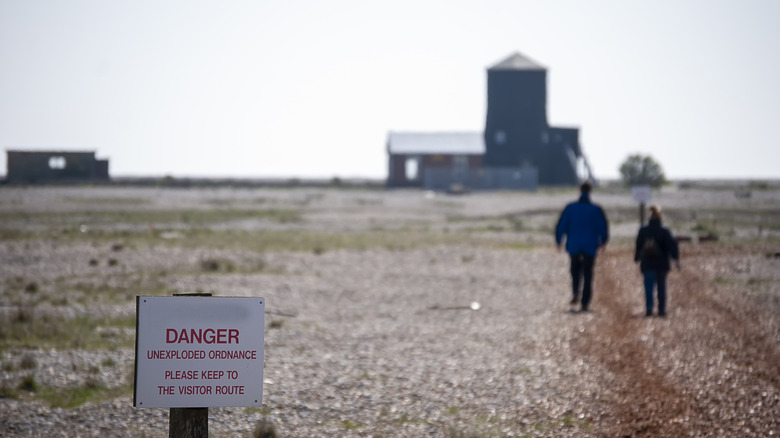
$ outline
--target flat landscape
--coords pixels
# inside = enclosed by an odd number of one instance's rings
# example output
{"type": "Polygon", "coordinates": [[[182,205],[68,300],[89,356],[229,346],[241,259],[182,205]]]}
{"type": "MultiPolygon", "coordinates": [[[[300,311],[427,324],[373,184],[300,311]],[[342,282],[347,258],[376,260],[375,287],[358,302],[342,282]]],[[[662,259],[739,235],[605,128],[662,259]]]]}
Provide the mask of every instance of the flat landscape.
{"type": "Polygon", "coordinates": [[[641,278],[632,257],[640,212],[628,189],[612,186],[595,189],[592,199],[603,206],[610,220],[612,241],[598,258],[592,312],[580,313],[571,310],[567,256],[554,250],[553,229],[562,206],[578,197],[575,189],[544,189],[537,192],[497,192],[456,195],[418,191],[352,187],[242,187],[102,186],[0,187],[0,436],[168,437],[168,408],[133,408],[136,297],[210,292],[213,296],[266,298],[263,407],[210,408],[210,437],[402,437],[489,438],[496,437],[730,436],[763,437],[780,435],[780,186],[773,182],[689,182],[669,185],[651,195],[664,209],[664,220],[681,241],[682,270],[669,275],[669,317],[645,318],[641,278]]]}

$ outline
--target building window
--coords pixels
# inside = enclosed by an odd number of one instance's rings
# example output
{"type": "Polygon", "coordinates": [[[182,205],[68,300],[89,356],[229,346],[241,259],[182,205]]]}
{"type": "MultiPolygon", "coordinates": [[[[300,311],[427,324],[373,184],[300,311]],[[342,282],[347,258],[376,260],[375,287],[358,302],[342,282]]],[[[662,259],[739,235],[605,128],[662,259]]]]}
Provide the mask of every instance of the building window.
{"type": "Polygon", "coordinates": [[[65,169],[66,167],[66,161],[65,157],[59,156],[51,156],[48,163],[51,170],[52,169],[65,169]]]}
{"type": "Polygon", "coordinates": [[[410,157],[406,159],[405,166],[405,177],[407,181],[416,181],[419,177],[419,161],[420,161],[418,157],[410,157]]]}
{"type": "Polygon", "coordinates": [[[506,134],[503,130],[499,130],[495,132],[495,142],[500,145],[506,143],[506,134]]]}
{"type": "Polygon", "coordinates": [[[468,160],[468,156],[462,155],[457,155],[453,157],[453,168],[457,170],[467,170],[469,166],[468,160]]]}

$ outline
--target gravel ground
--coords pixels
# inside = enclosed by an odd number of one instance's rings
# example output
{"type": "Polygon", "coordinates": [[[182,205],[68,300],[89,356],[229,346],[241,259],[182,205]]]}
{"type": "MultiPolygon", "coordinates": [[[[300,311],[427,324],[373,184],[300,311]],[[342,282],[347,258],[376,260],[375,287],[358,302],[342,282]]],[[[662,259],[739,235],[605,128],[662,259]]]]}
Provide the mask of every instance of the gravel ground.
{"type": "MultiPolygon", "coordinates": [[[[91,208],[208,209],[250,204],[263,208],[298,206],[306,213],[303,223],[282,224],[250,219],[239,222],[243,229],[285,228],[342,232],[422,226],[433,230],[465,226],[448,218],[466,216],[487,225],[488,238],[524,243],[516,248],[447,244],[400,250],[378,248],[272,253],[156,245],[115,250],[84,243],[46,239],[0,241],[0,274],[4,280],[0,312],[15,312],[14,278],[35,278],[43,284],[65,278],[64,284],[112,280],[116,268],[142,279],[151,271],[169,271],[162,279],[166,290],[211,291],[223,296],[263,296],[267,303],[263,409],[211,408],[208,416],[211,437],[249,436],[261,423],[281,437],[735,436],[765,437],[780,434],[780,259],[766,256],[779,250],[772,226],[751,224],[733,232],[733,236],[765,233],[763,241],[726,241],[713,244],[684,244],[682,271],[671,274],[668,318],[644,318],[641,282],[627,245],[637,227],[618,218],[635,207],[625,193],[595,193],[612,219],[616,243],[599,257],[591,313],[571,312],[567,256],[554,251],[547,227],[574,192],[529,194],[480,194],[461,197],[444,197],[412,192],[205,189],[189,190],[49,188],[0,190],[0,212],[77,212],[91,208]],[[264,265],[262,272],[179,273],[206,257],[228,258],[240,266],[264,265]],[[495,223],[512,214],[522,218],[524,229],[495,231],[495,223]],[[102,263],[108,257],[118,258],[118,268],[102,263]],[[104,198],[108,206],[78,201],[104,198]],[[101,260],[97,267],[84,260],[101,260]]],[[[167,436],[168,409],[133,409],[131,394],[71,409],[53,408],[30,397],[0,398],[0,436],[167,436]]],[[[14,386],[31,371],[20,364],[33,360],[36,382],[56,388],[79,386],[90,380],[110,388],[125,385],[132,377],[133,349],[57,350],[29,346],[1,353],[0,384],[14,386]]],[[[680,215],[676,225],[726,209],[748,210],[769,224],[777,220],[778,192],[758,192],[746,204],[727,192],[673,191],[658,194],[665,206],[680,215]]],[[[126,300],[35,307],[39,314],[134,316],[134,303],[129,295],[126,300]]],[[[3,229],[35,229],[40,225],[8,215],[3,229]]],[[[78,288],[64,287],[61,294],[77,294],[78,288]]],[[[122,224],[102,224],[107,230],[122,224]]]]}

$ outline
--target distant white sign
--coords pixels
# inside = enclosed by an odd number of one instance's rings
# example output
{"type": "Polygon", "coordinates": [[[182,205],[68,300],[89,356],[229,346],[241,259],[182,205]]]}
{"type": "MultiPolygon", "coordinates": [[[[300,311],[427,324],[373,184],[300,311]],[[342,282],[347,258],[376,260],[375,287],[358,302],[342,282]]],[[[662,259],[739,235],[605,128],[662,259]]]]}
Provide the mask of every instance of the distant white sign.
{"type": "Polygon", "coordinates": [[[646,203],[650,201],[651,197],[651,188],[648,186],[632,186],[631,190],[632,192],[632,197],[636,202],[641,203],[646,203]]]}
{"type": "Polygon", "coordinates": [[[134,407],[216,407],[237,406],[246,407],[262,405],[265,300],[260,298],[195,297],[138,297],[137,302],[134,407]]]}

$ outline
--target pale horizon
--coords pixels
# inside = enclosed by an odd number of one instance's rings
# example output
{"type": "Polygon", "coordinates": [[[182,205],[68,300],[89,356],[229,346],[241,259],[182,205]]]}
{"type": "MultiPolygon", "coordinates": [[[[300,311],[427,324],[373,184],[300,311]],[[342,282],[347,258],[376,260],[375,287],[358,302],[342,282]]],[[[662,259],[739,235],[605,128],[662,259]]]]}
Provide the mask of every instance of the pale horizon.
{"type": "MultiPolygon", "coordinates": [[[[549,125],[579,128],[582,147],[597,179],[618,179],[620,163],[630,154],[650,155],[661,164],[668,179],[779,179],[780,150],[774,126],[780,115],[780,27],[776,26],[780,3],[769,0],[626,3],[615,0],[506,1],[365,2],[338,0],[326,4],[304,0],[273,4],[239,0],[218,3],[182,1],[115,3],[94,0],[0,1],[0,117],[0,149],[94,151],[98,159],[108,159],[111,177],[156,176],[219,178],[385,179],[387,175],[386,139],[389,132],[483,131],[486,105],[486,69],[516,51],[547,67],[547,111],[549,125]]],[[[6,174],[6,155],[0,154],[0,172],[6,174]]]]}

